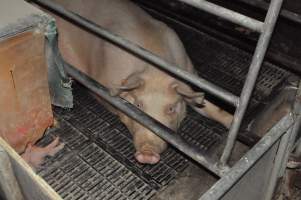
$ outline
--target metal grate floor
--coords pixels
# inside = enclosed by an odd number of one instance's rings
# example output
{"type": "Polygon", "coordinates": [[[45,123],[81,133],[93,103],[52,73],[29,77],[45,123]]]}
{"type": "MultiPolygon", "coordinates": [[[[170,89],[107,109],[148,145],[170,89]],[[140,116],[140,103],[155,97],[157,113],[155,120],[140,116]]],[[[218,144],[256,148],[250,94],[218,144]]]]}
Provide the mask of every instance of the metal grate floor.
{"type": "MultiPolygon", "coordinates": [[[[126,127],[119,121],[118,117],[109,112],[90,95],[82,86],[75,84],[74,90],[75,107],[71,111],[58,108],[54,108],[55,115],[60,123],[60,127],[51,130],[38,144],[45,145],[52,141],[53,136],[59,136],[62,142],[66,144],[64,150],[54,157],[46,160],[45,167],[38,172],[64,199],[73,200],[94,199],[127,200],[150,199],[163,189],[183,171],[189,165],[190,161],[171,146],[162,155],[162,160],[155,166],[138,164],[134,158],[134,148],[130,134],[126,127]]],[[[201,76],[224,88],[229,90],[235,94],[239,94],[249,66],[251,55],[206,34],[184,25],[156,12],[152,11],[154,15],[175,29],[181,38],[197,70],[201,76]]],[[[221,125],[203,117],[190,110],[182,124],[179,133],[187,142],[209,152],[218,147],[226,131],[221,125]]],[[[271,93],[273,89],[287,77],[289,73],[269,63],[265,62],[260,74],[253,96],[249,110],[250,111],[265,99],[271,93]]]]}
{"type": "MultiPolygon", "coordinates": [[[[50,142],[53,136],[59,136],[61,141],[67,145],[62,152],[56,156],[47,160],[44,168],[37,172],[65,199],[149,199],[158,191],[166,185],[188,166],[188,161],[181,154],[171,147],[162,154],[162,159],[156,166],[138,164],[134,157],[134,148],[130,134],[126,127],[119,121],[118,117],[109,112],[100,104],[83,87],[76,84],[74,87],[75,103],[74,109],[70,110],[66,110],[59,108],[54,108],[54,112],[56,117],[60,123],[60,127],[53,129],[40,141],[40,145],[45,145],[50,142]]],[[[222,126],[213,126],[214,130],[209,129],[210,124],[206,123],[207,119],[200,121],[196,118],[192,116],[186,118],[179,132],[188,142],[201,148],[208,151],[221,140],[221,136],[225,131],[222,126]]]]}

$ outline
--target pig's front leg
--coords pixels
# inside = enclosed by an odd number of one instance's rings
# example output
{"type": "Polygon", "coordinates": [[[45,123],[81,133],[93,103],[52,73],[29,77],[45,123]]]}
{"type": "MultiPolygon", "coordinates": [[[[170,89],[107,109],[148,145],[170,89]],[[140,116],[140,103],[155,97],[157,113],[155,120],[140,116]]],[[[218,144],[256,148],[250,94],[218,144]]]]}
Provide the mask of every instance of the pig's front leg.
{"type": "Polygon", "coordinates": [[[53,156],[61,150],[63,149],[64,145],[63,143],[59,143],[59,137],[56,137],[50,144],[44,147],[40,147],[32,145],[33,144],[28,144],[26,148],[24,153],[20,156],[33,168],[36,169],[43,163],[46,156],[53,156]]]}
{"type": "Polygon", "coordinates": [[[201,108],[193,107],[194,110],[199,113],[222,124],[223,125],[228,128],[230,128],[233,119],[233,115],[229,113],[217,106],[205,99],[204,102],[204,107],[201,108]]]}

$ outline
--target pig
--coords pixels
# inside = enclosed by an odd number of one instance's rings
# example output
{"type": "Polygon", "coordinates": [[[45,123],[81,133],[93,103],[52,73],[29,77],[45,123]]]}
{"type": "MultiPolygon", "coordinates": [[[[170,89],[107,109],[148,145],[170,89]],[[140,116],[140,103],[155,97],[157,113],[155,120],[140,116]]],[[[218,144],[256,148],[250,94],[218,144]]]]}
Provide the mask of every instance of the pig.
{"type": "MultiPolygon", "coordinates": [[[[63,58],[69,63],[88,75],[109,89],[112,95],[118,95],[131,103],[152,117],[173,130],[176,131],[182,121],[186,115],[186,105],[202,105],[202,108],[197,108],[200,113],[221,123],[228,128],[232,121],[232,115],[213,104],[204,98],[203,93],[193,91],[190,86],[178,80],[148,63],[125,51],[76,26],[53,14],[56,20],[59,36],[59,48],[63,58]]],[[[150,51],[169,62],[191,73],[195,73],[192,63],[186,52],[182,43],[175,32],[165,24],[153,18],[143,10],[132,2],[127,0],[91,0],[87,1],[79,0],[54,0],[67,9],[76,13],[90,20],[112,32],[125,38],[150,51]]],[[[113,109],[130,131],[133,137],[134,146],[136,150],[135,157],[138,162],[146,164],[157,164],[160,160],[160,154],[167,148],[167,143],[148,129],[128,117],[119,111],[113,109]]]]}

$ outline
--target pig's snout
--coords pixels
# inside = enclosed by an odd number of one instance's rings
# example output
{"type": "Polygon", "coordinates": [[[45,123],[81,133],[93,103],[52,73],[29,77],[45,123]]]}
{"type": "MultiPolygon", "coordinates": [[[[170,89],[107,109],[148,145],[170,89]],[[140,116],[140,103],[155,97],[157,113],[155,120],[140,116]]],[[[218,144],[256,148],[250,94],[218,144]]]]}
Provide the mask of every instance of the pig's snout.
{"type": "Polygon", "coordinates": [[[160,155],[158,153],[151,151],[138,151],[135,153],[135,157],[138,162],[145,164],[155,164],[159,162],[160,160],[160,155]]]}
{"type": "Polygon", "coordinates": [[[160,160],[160,153],[164,151],[166,148],[167,144],[163,141],[157,142],[159,141],[148,140],[150,141],[146,141],[137,145],[137,140],[136,143],[136,151],[135,156],[136,160],[140,163],[147,164],[155,164],[159,162],[160,160]]]}

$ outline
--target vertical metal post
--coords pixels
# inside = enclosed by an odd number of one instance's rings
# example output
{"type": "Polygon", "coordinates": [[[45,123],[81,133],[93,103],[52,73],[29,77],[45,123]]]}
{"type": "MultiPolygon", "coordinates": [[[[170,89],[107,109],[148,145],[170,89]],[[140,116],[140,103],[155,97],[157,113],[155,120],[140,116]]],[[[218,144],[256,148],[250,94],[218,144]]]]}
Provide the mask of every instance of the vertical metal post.
{"type": "Polygon", "coordinates": [[[274,126],[266,133],[267,134],[235,164],[228,173],[227,173],[218,181],[205,193],[201,196],[199,200],[218,200],[222,199],[227,192],[231,190],[240,180],[244,178],[243,176],[250,171],[254,167],[256,167],[256,163],[259,162],[262,157],[268,153],[269,149],[274,146],[275,143],[279,141],[284,134],[293,126],[293,117],[289,114],[288,114],[283,118],[274,126]]]}
{"type": "Polygon", "coordinates": [[[282,138],[279,145],[279,149],[276,156],[273,169],[271,173],[270,178],[266,192],[266,194],[264,200],[268,200],[272,199],[277,181],[278,178],[281,173],[281,169],[286,166],[288,157],[285,155],[290,152],[293,140],[295,137],[300,128],[301,117],[299,115],[292,129],[285,134],[282,138]]]}
{"type": "Polygon", "coordinates": [[[301,123],[301,101],[299,100],[301,95],[301,83],[299,83],[299,87],[297,92],[296,99],[293,110],[293,114],[295,118],[293,127],[284,135],[283,135],[279,145],[278,151],[274,162],[274,166],[270,176],[270,179],[267,187],[265,196],[264,200],[268,200],[272,199],[277,181],[278,177],[280,177],[284,172],[288,159],[289,155],[291,152],[297,135],[300,129],[301,123]]]}
{"type": "MultiPolygon", "coordinates": [[[[22,200],[24,199],[20,188],[14,173],[11,162],[9,157],[5,150],[0,146],[0,191],[4,192],[3,193],[2,195],[4,195],[3,198],[7,200],[22,200]]],[[[1,195],[0,193],[0,197],[1,199],[1,195]]]]}
{"type": "Polygon", "coordinates": [[[268,11],[264,24],[263,31],[260,36],[249,70],[242,92],[240,98],[239,104],[234,115],[234,118],[230,129],[225,147],[222,155],[220,159],[221,166],[226,166],[227,162],[228,161],[234,146],[241,123],[246,110],[253,90],[255,85],[256,80],[264,58],[271,37],[282,5],[283,0],[273,0],[268,11]]]}
{"type": "Polygon", "coordinates": [[[295,154],[299,156],[301,155],[301,140],[300,138],[296,144],[296,147],[295,154]]]}
{"type": "Polygon", "coordinates": [[[286,151],[288,150],[288,144],[293,131],[293,128],[290,128],[285,135],[282,136],[274,162],[274,166],[270,175],[270,178],[268,182],[266,191],[265,195],[264,200],[269,200],[272,198],[276,184],[278,178],[278,174],[282,166],[286,151]]]}

